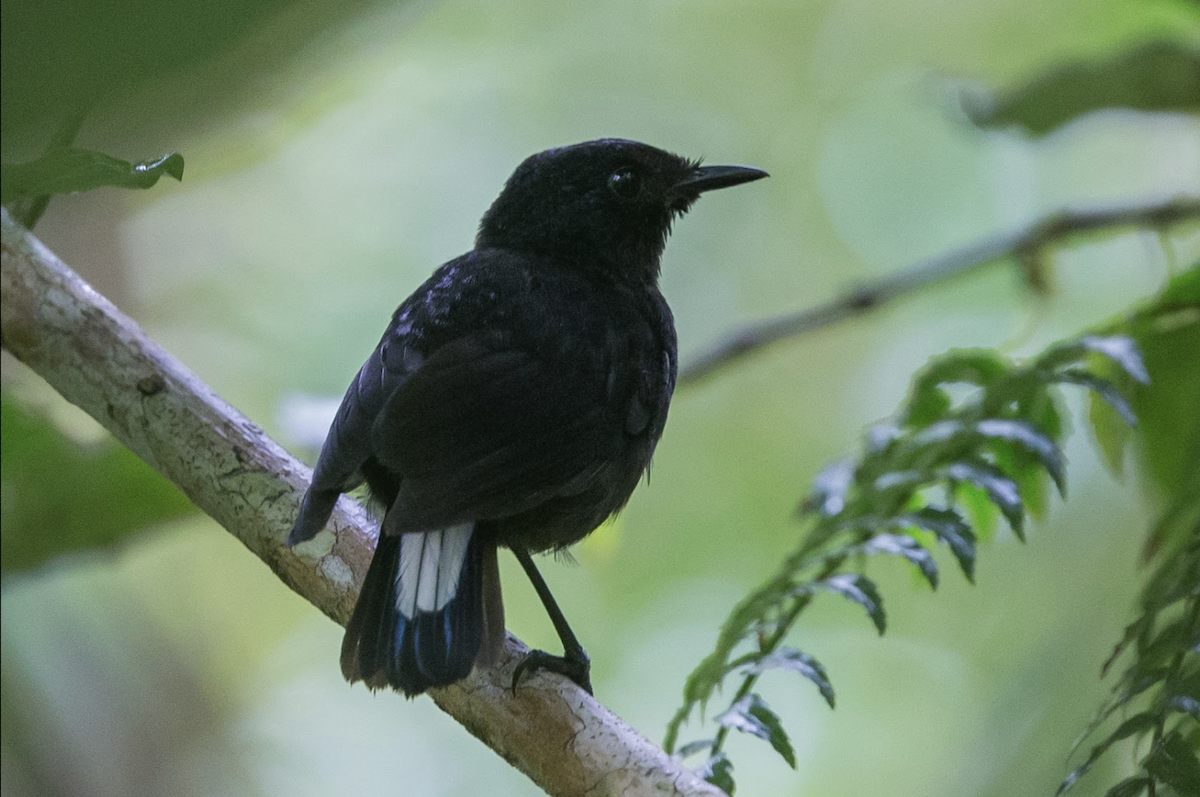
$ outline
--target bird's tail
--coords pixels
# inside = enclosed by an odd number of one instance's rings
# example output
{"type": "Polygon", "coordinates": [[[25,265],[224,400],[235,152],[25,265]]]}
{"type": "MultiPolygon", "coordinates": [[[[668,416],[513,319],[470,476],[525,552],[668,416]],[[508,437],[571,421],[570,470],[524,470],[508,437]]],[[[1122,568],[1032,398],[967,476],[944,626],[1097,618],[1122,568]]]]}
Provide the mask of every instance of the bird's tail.
{"type": "Polygon", "coordinates": [[[503,619],[495,545],[483,540],[472,522],[434,531],[388,535],[381,531],[381,536],[344,638],[341,657],[342,672],[348,681],[364,680],[372,689],[389,685],[412,697],[431,687],[447,685],[466,677],[476,663],[485,664],[495,660],[504,638],[503,619]]]}

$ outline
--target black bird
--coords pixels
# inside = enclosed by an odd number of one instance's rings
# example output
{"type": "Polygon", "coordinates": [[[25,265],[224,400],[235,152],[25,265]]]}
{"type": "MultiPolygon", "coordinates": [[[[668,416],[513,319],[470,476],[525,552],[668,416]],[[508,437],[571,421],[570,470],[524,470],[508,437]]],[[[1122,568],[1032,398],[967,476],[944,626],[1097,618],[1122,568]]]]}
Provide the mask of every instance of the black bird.
{"type": "Polygon", "coordinates": [[[548,669],[565,674],[590,692],[588,660],[531,560],[531,554],[562,549],[584,537],[624,506],[648,465],[665,423],[677,370],[676,337],[671,313],[657,286],[661,257],[671,225],[704,192],[766,177],[762,170],[736,166],[706,166],[635,141],[605,139],[544,151],[522,162],[482,220],[473,250],[443,265],[397,309],[383,337],[348,389],[326,439],[288,545],[308,540],[324,527],[339,496],[364,482],[385,509],[377,547],[344,638],[340,665],[348,681],[364,680],[373,688],[389,685],[410,696],[463,679],[474,666],[494,663],[505,639],[496,547],[510,547],[531,579],[564,645],[563,658],[535,650],[516,668],[513,687],[527,670],[548,669]]]}

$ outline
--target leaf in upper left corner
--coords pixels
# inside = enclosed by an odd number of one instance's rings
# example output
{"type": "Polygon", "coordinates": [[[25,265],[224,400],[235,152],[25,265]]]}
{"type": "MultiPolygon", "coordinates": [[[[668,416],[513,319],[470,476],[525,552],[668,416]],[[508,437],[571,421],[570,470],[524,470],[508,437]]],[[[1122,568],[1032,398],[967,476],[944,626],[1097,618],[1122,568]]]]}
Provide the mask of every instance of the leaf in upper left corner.
{"type": "Polygon", "coordinates": [[[74,193],[109,186],[140,189],[153,187],[162,175],[167,175],[181,182],[184,169],[184,159],[179,153],[172,153],[134,164],[99,152],[75,148],[65,148],[51,151],[33,161],[0,165],[0,201],[5,204],[24,198],[74,193]]]}

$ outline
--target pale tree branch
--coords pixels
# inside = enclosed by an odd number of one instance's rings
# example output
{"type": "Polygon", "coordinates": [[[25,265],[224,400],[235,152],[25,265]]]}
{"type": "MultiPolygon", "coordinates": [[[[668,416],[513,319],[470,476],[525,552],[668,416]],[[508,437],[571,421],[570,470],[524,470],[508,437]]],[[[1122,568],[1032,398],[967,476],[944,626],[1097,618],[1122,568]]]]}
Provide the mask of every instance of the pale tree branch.
{"type": "MultiPolygon", "coordinates": [[[[2,259],[0,266],[0,338],[4,347],[38,373],[69,401],[80,406],[262,559],[281,580],[339,624],[346,623],[371,556],[375,525],[359,505],[343,497],[323,535],[293,550],[283,542],[312,473],[152,341],[136,325],[3,212],[2,259]]],[[[527,648],[510,634],[501,663],[452,686],[431,691],[435,703],[551,795],[718,795],[722,794],[627,725],[574,684],[554,674],[538,673],[512,693],[512,670],[527,648]]],[[[330,667],[335,666],[336,651],[330,651],[330,667]]]]}
{"type": "Polygon", "coordinates": [[[733,363],[764,348],[790,338],[821,329],[880,308],[888,302],[936,283],[946,281],[1004,260],[1013,259],[1025,268],[1027,281],[1038,287],[1042,278],[1038,260],[1045,249],[1080,233],[1132,227],[1164,228],[1182,221],[1200,219],[1200,198],[1186,197],[1172,200],[1086,210],[1060,211],[1012,232],[1001,234],[919,262],[879,279],[863,283],[832,300],[810,308],[749,324],[725,336],[724,340],[696,358],[680,372],[680,385],[696,382],[733,363]]]}

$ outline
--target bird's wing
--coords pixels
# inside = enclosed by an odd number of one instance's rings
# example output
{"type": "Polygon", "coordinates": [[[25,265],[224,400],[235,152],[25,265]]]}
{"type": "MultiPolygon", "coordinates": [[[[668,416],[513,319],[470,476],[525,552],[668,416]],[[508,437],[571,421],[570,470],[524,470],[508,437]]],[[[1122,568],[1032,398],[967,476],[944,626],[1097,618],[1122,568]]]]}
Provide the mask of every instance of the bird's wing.
{"type": "Polygon", "coordinates": [[[379,344],[351,382],[338,409],[314,469],[312,484],[306,494],[298,517],[288,538],[289,545],[311,539],[325,525],[340,494],[356,487],[362,482],[361,467],[371,455],[371,430],[388,397],[407,379],[416,359],[407,346],[407,325],[398,311],[379,344]]]}
{"type": "Polygon", "coordinates": [[[564,359],[553,363],[531,352],[498,345],[492,335],[478,334],[460,337],[437,348],[389,396],[372,429],[372,450],[382,466],[402,477],[399,496],[389,513],[388,530],[405,531],[436,528],[473,519],[492,518],[519,513],[550,499],[580,492],[623,440],[623,420],[605,401],[603,377],[585,363],[564,359]]]}

